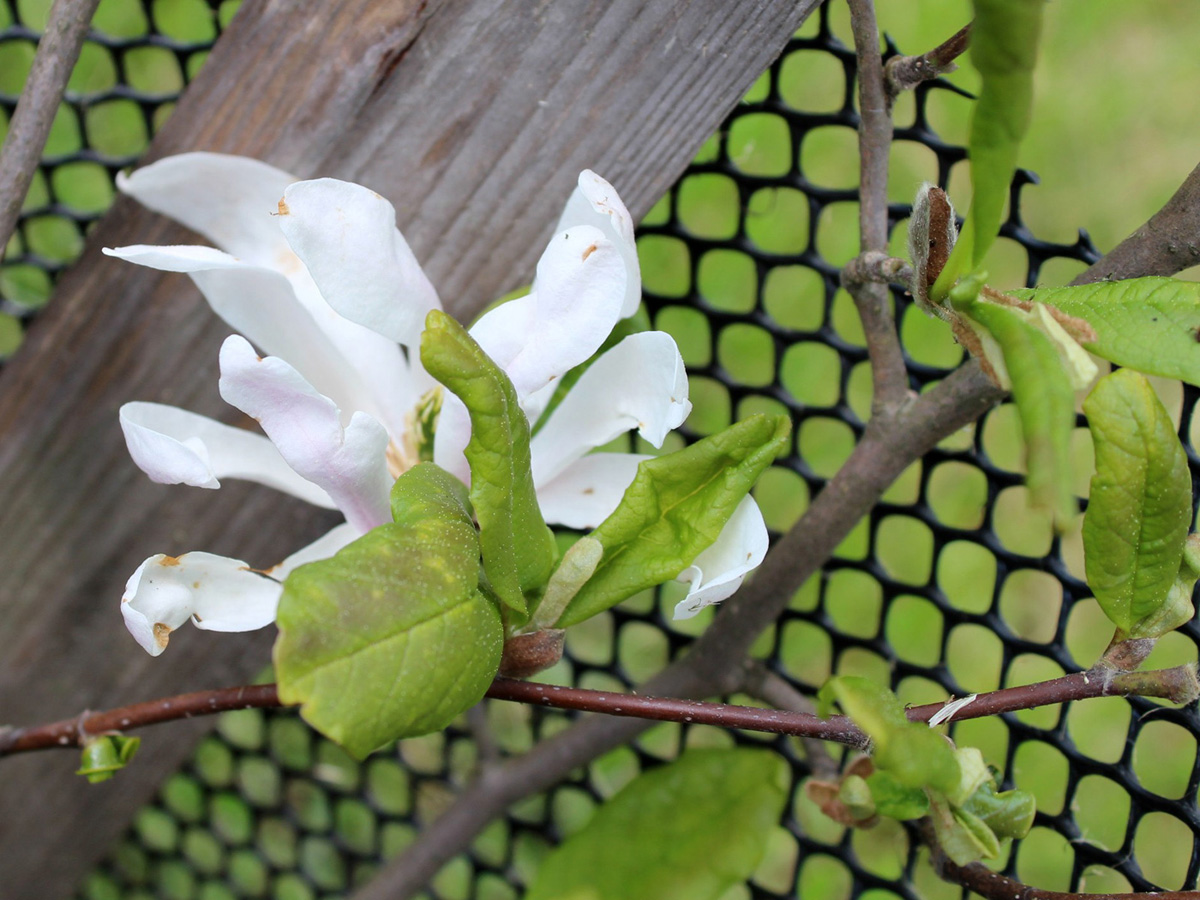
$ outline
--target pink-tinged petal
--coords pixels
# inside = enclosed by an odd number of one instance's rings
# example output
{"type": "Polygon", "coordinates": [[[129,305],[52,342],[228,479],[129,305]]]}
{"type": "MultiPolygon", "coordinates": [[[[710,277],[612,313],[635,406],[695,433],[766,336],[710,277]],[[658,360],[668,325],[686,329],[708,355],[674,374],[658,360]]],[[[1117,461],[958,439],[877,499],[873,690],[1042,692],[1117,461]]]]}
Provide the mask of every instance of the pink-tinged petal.
{"type": "Polygon", "coordinates": [[[676,605],[673,615],[676,620],[694,617],[705,607],[719,602],[731,596],[740,586],[746,574],[761,564],[768,548],[769,538],[760,510],[752,497],[747,496],[741,502],[722,530],[716,541],[696,558],[692,565],[683,571],[675,580],[691,583],[686,597],[676,605]]]}
{"type": "Polygon", "coordinates": [[[615,510],[636,473],[638,464],[647,457],[642,455],[617,453],[595,453],[577,460],[554,478],[545,483],[536,484],[539,506],[547,523],[578,529],[594,529],[615,510]]]}
{"type": "Polygon", "coordinates": [[[168,405],[134,402],[121,406],[119,418],[129,451],[136,465],[154,481],[163,484],[183,484],[212,489],[219,488],[221,478],[234,478],[256,482],[292,495],[318,506],[331,509],[335,504],[324,490],[299,475],[287,464],[274,445],[265,437],[168,405]]]}
{"type": "Polygon", "coordinates": [[[634,429],[655,447],[660,447],[667,433],[680,425],[690,412],[687,378],[682,359],[673,338],[663,332],[644,332],[629,336],[599,358],[585,371],[534,438],[532,444],[533,469],[535,485],[552,479],[568,465],[596,447],[606,444],[624,432],[634,429]]]}
{"type": "Polygon", "coordinates": [[[635,313],[641,301],[640,269],[635,240],[633,220],[613,186],[591,170],[584,170],[579,177],[577,187],[568,199],[555,231],[561,232],[577,225],[590,225],[601,229],[617,246],[626,269],[626,286],[620,317],[627,318],[635,313]]]}
{"type": "Polygon", "coordinates": [[[266,574],[277,580],[282,582],[299,566],[331,557],[348,544],[361,537],[363,533],[348,523],[342,523],[308,545],[285,558],[282,562],[268,570],[266,574]]]}
{"type": "Polygon", "coordinates": [[[351,524],[363,532],[391,520],[388,495],[393,481],[386,464],[388,435],[383,425],[366,413],[356,411],[344,427],[338,405],[312,388],[292,366],[277,357],[259,358],[246,340],[234,334],[223,343],[220,356],[220,392],[226,401],[257,420],[288,464],[302,476],[325,489],[351,524]]]}
{"type": "Polygon", "coordinates": [[[143,648],[153,656],[160,655],[167,646],[171,633],[191,617],[199,628],[230,632],[254,630],[265,626],[274,620],[281,589],[280,583],[253,570],[244,562],[201,552],[191,552],[176,558],[159,554],[144,561],[128,580],[121,605],[122,616],[129,631],[143,648]]]}
{"type": "Polygon", "coordinates": [[[273,268],[286,273],[300,266],[279,229],[277,219],[279,201],[288,185],[298,179],[256,159],[205,152],[195,152],[172,156],[143,167],[128,176],[118,175],[118,188],[150,209],[168,216],[208,238],[219,247],[248,263],[273,268]]]}
{"type": "MultiPolygon", "coordinates": [[[[195,246],[134,246],[103,250],[107,255],[161,270],[188,273],[217,315],[266,353],[292,361],[300,373],[320,392],[332,398],[341,407],[381,414],[368,387],[309,309],[302,304],[288,279],[272,269],[249,265],[215,248],[195,246]]],[[[398,356],[398,349],[388,341],[388,349],[398,356]]],[[[317,315],[333,315],[327,308],[317,315]]]]}
{"type": "Polygon", "coordinates": [[[593,226],[578,226],[555,236],[540,259],[532,292],[516,313],[499,308],[480,320],[470,331],[485,351],[506,371],[522,401],[592,355],[609,335],[619,316],[625,288],[625,268],[615,245],[593,226]],[[529,317],[525,335],[512,335],[512,327],[519,313],[529,317]],[[525,308],[532,303],[532,314],[525,308]]]}
{"type": "Polygon", "coordinates": [[[419,347],[419,338],[427,312],[440,306],[437,294],[396,225],[396,214],[392,205],[376,193],[356,184],[326,178],[292,184],[285,192],[278,223],[294,252],[306,265],[326,302],[343,316],[411,348],[419,347]]]}

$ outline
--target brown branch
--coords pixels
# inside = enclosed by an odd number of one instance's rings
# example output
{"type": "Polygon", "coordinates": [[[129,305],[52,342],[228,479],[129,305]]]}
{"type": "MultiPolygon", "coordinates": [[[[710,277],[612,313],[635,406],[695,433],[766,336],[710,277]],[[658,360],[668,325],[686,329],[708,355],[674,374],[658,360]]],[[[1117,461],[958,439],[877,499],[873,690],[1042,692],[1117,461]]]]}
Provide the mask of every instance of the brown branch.
{"type": "MultiPolygon", "coordinates": [[[[849,0],[852,28],[857,57],[857,77],[860,117],[858,130],[860,157],[860,188],[859,193],[860,253],[864,255],[886,252],[888,240],[887,177],[892,134],[891,105],[884,85],[884,72],[873,0],[849,0]]],[[[875,281],[856,279],[850,267],[850,277],[843,273],[843,283],[853,298],[863,326],[872,370],[874,415],[889,414],[899,408],[908,398],[908,376],[890,304],[888,287],[875,281]]]]}
{"type": "MultiPolygon", "coordinates": [[[[771,670],[760,661],[754,660],[748,665],[742,690],[751,696],[755,697],[780,710],[815,715],[816,707],[812,700],[794,687],[785,679],[771,670]]],[[[822,740],[806,736],[800,738],[810,770],[816,777],[832,780],[838,776],[840,765],[830,754],[822,740]]]]}
{"type": "Polygon", "coordinates": [[[1074,893],[1038,889],[998,873],[977,862],[961,866],[949,859],[938,844],[931,828],[927,825],[920,829],[923,841],[931,847],[934,870],[945,881],[959,885],[988,900],[1200,900],[1200,891],[1167,891],[1120,893],[1074,893]]]}
{"type": "Polygon", "coordinates": [[[51,126],[99,0],[55,0],[45,29],[0,154],[0,247],[6,246],[14,230],[32,179],[42,155],[51,126]]]}
{"type": "Polygon", "coordinates": [[[1169,276],[1200,263],[1200,166],[1196,166],[1173,196],[1147,222],[1072,281],[1074,285],[1155,275],[1169,276]]]}
{"type": "Polygon", "coordinates": [[[940,45],[924,54],[915,56],[896,56],[890,59],[885,67],[885,81],[889,102],[893,102],[902,92],[913,89],[922,83],[953,71],[957,68],[955,61],[968,47],[971,27],[969,23],[940,45]]]}

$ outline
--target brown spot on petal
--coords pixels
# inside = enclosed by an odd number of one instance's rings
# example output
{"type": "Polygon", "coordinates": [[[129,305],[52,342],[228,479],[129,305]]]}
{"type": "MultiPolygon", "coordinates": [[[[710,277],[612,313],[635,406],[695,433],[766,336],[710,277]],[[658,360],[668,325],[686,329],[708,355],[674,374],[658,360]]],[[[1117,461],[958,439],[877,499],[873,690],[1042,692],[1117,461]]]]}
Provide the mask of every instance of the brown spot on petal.
{"type": "Polygon", "coordinates": [[[153,632],[155,641],[158,646],[165,649],[169,643],[169,639],[172,629],[167,625],[163,623],[156,623],[153,627],[153,632]]]}
{"type": "Polygon", "coordinates": [[[588,487],[590,488],[586,488],[581,492],[585,495],[591,495],[595,493],[595,489],[588,487]]]}
{"type": "Polygon", "coordinates": [[[587,260],[590,255],[598,249],[597,245],[593,243],[588,246],[585,250],[582,255],[582,260],[587,260]]]}
{"type": "Polygon", "coordinates": [[[290,209],[285,200],[282,197],[278,202],[278,215],[285,216],[290,214],[290,209]]]}
{"type": "Polygon", "coordinates": [[[201,585],[201,582],[197,580],[193,582],[193,589],[199,589],[201,585]]]}
{"type": "Polygon", "coordinates": [[[171,567],[180,565],[180,561],[178,557],[164,556],[162,560],[160,560],[158,564],[164,567],[171,567]]]}

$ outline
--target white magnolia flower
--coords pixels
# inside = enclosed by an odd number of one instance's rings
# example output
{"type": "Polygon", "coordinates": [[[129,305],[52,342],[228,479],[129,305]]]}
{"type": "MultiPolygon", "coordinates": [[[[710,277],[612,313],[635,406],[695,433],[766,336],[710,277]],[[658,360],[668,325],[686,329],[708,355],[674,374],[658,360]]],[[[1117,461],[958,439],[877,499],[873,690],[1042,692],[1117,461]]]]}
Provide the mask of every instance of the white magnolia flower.
{"type": "MultiPolygon", "coordinates": [[[[190,617],[201,628],[223,631],[252,630],[273,621],[283,578],[297,565],[325,557],[389,518],[389,490],[395,478],[418,461],[416,412],[423,394],[435,385],[419,363],[419,339],[426,313],[441,303],[395,224],[394,207],[364,187],[331,179],[300,181],[257,160],[195,152],[162,160],[118,181],[123,191],[207,237],[220,248],[132,246],[104,252],[152,268],[189,273],[214,311],[238,333],[225,340],[220,355],[221,397],[259,422],[266,437],[172,407],[149,403],[126,403],[119,416],[133,460],[156,482],[218,489],[222,478],[247,478],[343,513],[347,522],[267,572],[210,553],[150,557],[130,578],[121,606],[128,629],[149,653],[162,653],[171,632],[190,617]]],[[[563,373],[594,355],[620,318],[636,312],[641,290],[631,218],[610,184],[585,171],[541,260],[530,294],[489,311],[470,332],[511,378],[530,421],[538,421],[563,373]]],[[[651,331],[630,336],[599,358],[561,401],[532,440],[533,473],[546,521],[577,528],[595,527],[616,507],[642,456],[589,451],[634,428],[656,447],[690,412],[683,362],[670,336],[651,331]]],[[[766,552],[766,531],[756,505],[747,497],[715,544],[680,576],[691,588],[675,614],[683,617],[730,595],[766,552]]],[[[434,460],[466,480],[470,477],[462,452],[470,435],[465,406],[447,393],[437,427],[434,460]]]]}

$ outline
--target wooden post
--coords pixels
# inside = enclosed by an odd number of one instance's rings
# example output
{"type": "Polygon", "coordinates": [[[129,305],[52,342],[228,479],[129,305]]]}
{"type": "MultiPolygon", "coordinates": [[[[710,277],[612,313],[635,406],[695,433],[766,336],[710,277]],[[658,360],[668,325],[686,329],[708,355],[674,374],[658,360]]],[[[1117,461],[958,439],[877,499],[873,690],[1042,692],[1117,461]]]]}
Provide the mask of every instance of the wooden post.
{"type": "MultiPolygon", "coordinates": [[[[597,0],[555,3],[514,0],[345,0],[307,4],[267,0],[245,4],[149,152],[151,159],[196,148],[256,156],[304,177],[329,175],[364,182],[396,203],[402,227],[451,311],[465,318],[505,291],[527,280],[579,170],[591,166],[615,183],[637,218],[659,197],[816,4],[816,0],[597,0]]],[[[245,680],[263,667],[272,634],[218,635],[185,628],[159,660],[147,657],[123,631],[117,605],[126,578],[149,553],[205,549],[268,565],[329,526],[330,517],[262,488],[233,484],[215,492],[153,485],[128,461],[115,414],[122,401],[159,400],[231,420],[216,391],[216,353],[227,332],[184,278],[130,266],[100,255],[101,246],[188,242],[188,234],[122,199],[91,233],[83,258],[60,282],[56,297],[0,380],[0,723],[25,724],[98,707],[245,680]]],[[[146,733],[141,758],[113,781],[93,787],[71,774],[79,759],[73,752],[42,754],[0,762],[0,892],[9,900],[64,898],[125,828],[132,813],[187,753],[198,728],[167,726],[146,733]]]]}

